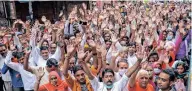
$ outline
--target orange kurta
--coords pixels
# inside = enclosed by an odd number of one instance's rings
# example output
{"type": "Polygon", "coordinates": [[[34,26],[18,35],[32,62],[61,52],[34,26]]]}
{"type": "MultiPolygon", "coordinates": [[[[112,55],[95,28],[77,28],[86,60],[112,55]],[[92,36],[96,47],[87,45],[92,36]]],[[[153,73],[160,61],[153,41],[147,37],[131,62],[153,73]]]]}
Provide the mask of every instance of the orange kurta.
{"type": "Polygon", "coordinates": [[[145,89],[140,87],[138,82],[136,82],[134,86],[134,87],[131,88],[128,84],[128,91],[155,91],[152,85],[151,84],[147,84],[147,87],[145,89]]]}

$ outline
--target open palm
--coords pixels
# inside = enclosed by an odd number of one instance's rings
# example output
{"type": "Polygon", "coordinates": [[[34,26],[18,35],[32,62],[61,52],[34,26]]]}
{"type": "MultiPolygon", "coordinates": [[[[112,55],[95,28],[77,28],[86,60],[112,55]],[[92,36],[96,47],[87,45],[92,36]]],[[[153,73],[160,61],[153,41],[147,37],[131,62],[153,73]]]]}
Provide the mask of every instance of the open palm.
{"type": "Polygon", "coordinates": [[[37,70],[38,72],[37,76],[40,80],[43,76],[44,74],[45,73],[43,68],[41,67],[37,70]]]}
{"type": "Polygon", "coordinates": [[[70,54],[74,51],[75,48],[74,47],[72,44],[68,44],[70,45],[67,45],[67,53],[70,54]]]}
{"type": "Polygon", "coordinates": [[[96,47],[96,43],[92,40],[88,40],[88,44],[92,47],[96,47]]]}
{"type": "Polygon", "coordinates": [[[83,59],[84,58],[86,54],[83,49],[79,49],[77,53],[78,55],[78,59],[83,59]]]}

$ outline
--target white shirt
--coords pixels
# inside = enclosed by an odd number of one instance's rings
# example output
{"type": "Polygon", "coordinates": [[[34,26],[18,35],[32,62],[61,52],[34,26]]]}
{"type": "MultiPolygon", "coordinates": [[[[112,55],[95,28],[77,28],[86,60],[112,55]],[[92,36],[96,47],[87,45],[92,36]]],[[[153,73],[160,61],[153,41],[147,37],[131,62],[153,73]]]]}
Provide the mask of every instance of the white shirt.
{"type": "Polygon", "coordinates": [[[6,57],[5,64],[16,71],[18,71],[21,75],[24,86],[24,90],[33,90],[34,88],[35,83],[36,79],[35,75],[34,75],[31,73],[25,70],[24,69],[22,64],[18,63],[11,62],[10,59],[12,55],[12,53],[10,50],[7,55],[9,56],[6,57]]]}
{"type": "MultiPolygon", "coordinates": [[[[44,60],[41,55],[37,54],[37,51],[35,56],[34,54],[33,57],[32,55],[34,62],[34,64],[35,62],[37,66],[41,67],[45,67],[47,62],[47,60],[44,60]],[[34,58],[35,58],[35,59],[34,60],[34,58]],[[36,59],[37,58],[39,59],[36,59]]],[[[54,54],[49,54],[49,58],[53,58],[57,60],[59,63],[59,61],[61,57],[61,52],[60,47],[57,47],[57,48],[54,54]]],[[[32,62],[31,61],[31,63],[32,63],[32,62]]]]}
{"type": "MultiPolygon", "coordinates": [[[[111,62],[112,52],[112,46],[111,46],[108,51],[106,56],[106,60],[108,64],[109,63],[111,62]]],[[[123,48],[119,42],[118,41],[115,45],[115,47],[118,49],[116,50],[120,52],[124,49],[123,48]]]]}
{"type": "MultiPolygon", "coordinates": [[[[122,80],[121,79],[124,74],[122,76],[118,73],[120,72],[115,72],[115,82],[120,81],[118,80],[122,80]]],[[[128,88],[126,87],[122,90],[124,91],[128,91],[128,88]]],[[[126,85],[127,87],[127,84],[126,85]]]]}
{"type": "Polygon", "coordinates": [[[47,62],[47,60],[45,60],[40,56],[38,60],[38,61],[35,62],[38,67],[45,67],[47,62]]]}
{"type": "MultiPolygon", "coordinates": [[[[128,77],[126,75],[122,75],[124,76],[118,81],[114,83],[112,88],[111,91],[123,91],[124,87],[125,89],[128,82],[128,77]]],[[[90,80],[92,86],[94,90],[95,91],[107,91],[107,88],[105,87],[103,82],[99,82],[97,78],[96,77],[92,80],[90,80]]]]}
{"type": "Polygon", "coordinates": [[[115,72],[115,82],[119,81],[122,77],[119,73],[120,72],[115,72]]]}
{"type": "MultiPolygon", "coordinates": [[[[8,71],[4,74],[1,73],[2,79],[4,81],[11,81],[10,72],[8,71]]],[[[4,59],[0,54],[0,71],[2,69],[5,61],[5,57],[4,59]]]]}
{"type": "Polygon", "coordinates": [[[50,52],[49,57],[50,58],[54,58],[59,62],[61,58],[61,49],[58,45],[54,54],[51,54],[50,52]]]}
{"type": "Polygon", "coordinates": [[[127,61],[128,59],[129,68],[130,68],[137,62],[137,58],[134,53],[132,56],[128,55],[127,61]]]}

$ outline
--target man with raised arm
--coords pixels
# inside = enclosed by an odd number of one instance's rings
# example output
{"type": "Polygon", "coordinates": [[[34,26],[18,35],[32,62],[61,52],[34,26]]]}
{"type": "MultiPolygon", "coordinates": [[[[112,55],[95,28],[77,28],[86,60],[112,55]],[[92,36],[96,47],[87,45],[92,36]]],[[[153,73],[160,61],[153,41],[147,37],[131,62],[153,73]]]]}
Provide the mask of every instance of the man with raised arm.
{"type": "MultiPolygon", "coordinates": [[[[141,60],[142,62],[143,54],[139,53],[141,54],[137,54],[138,62],[137,60],[136,64],[129,69],[127,71],[122,77],[119,81],[115,82],[114,83],[115,78],[114,71],[112,69],[108,68],[104,69],[102,72],[102,78],[103,82],[99,82],[97,78],[88,70],[85,70],[86,74],[87,74],[89,79],[90,79],[91,84],[94,90],[95,91],[123,91],[126,86],[130,76],[131,76],[131,75],[137,68],[140,64],[141,60]]],[[[80,61],[79,59],[79,63],[83,66],[84,69],[88,69],[88,68],[86,64],[83,60],[82,58],[80,61]]]]}

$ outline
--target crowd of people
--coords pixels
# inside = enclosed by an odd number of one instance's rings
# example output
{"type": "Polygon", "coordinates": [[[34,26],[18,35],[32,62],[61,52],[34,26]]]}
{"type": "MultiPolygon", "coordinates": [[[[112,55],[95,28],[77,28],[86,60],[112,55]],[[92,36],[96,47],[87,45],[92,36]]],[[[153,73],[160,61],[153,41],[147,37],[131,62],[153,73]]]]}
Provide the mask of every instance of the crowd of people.
{"type": "Polygon", "coordinates": [[[0,73],[1,77],[0,84],[0,91],[189,91],[188,85],[191,49],[191,20],[192,14],[191,7],[191,3],[175,2],[141,2],[125,1],[123,2],[116,2],[112,5],[107,3],[102,6],[96,4],[91,11],[84,3],[80,7],[75,5],[71,8],[71,12],[67,15],[61,11],[59,15],[59,19],[55,22],[53,22],[44,16],[42,16],[41,20],[30,20],[22,21],[20,18],[15,20],[12,27],[1,27],[0,32],[0,73]]]}

